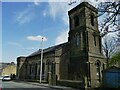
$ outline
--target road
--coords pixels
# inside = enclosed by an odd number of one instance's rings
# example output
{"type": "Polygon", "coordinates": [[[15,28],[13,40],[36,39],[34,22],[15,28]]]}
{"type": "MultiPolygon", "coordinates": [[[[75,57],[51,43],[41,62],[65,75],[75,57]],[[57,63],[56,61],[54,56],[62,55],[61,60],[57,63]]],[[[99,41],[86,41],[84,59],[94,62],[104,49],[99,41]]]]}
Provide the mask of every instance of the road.
{"type": "Polygon", "coordinates": [[[54,89],[49,87],[39,85],[35,85],[30,83],[25,82],[21,82],[9,81],[5,81],[3,82],[2,83],[2,90],[56,90],[58,89],[54,89]]]}

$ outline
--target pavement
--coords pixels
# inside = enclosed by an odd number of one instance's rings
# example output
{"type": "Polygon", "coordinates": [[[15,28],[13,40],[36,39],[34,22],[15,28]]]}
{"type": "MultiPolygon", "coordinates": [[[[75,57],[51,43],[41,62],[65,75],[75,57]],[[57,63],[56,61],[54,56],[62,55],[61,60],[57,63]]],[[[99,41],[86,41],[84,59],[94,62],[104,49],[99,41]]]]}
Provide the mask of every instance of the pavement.
{"type": "Polygon", "coordinates": [[[70,87],[65,86],[61,86],[55,85],[57,86],[51,85],[50,85],[47,83],[42,83],[31,81],[16,81],[15,79],[15,82],[21,82],[33,85],[46,87],[50,88],[54,90],[56,89],[57,90],[120,90],[120,89],[116,89],[106,88],[90,88],[90,87],[86,89],[81,89],[83,88],[79,89],[78,89],[70,87]]]}
{"type": "Polygon", "coordinates": [[[37,82],[25,81],[16,81],[19,82],[24,82],[28,84],[39,86],[42,86],[54,89],[63,90],[80,90],[78,89],[73,88],[71,87],[61,86],[55,85],[57,86],[46,84],[48,83],[41,83],[37,82]]]}
{"type": "Polygon", "coordinates": [[[61,86],[56,85],[58,86],[56,86],[43,83],[31,82],[26,82],[29,84],[40,86],[49,87],[50,88],[62,90],[77,90],[79,89],[75,89],[71,87],[61,86]]]}

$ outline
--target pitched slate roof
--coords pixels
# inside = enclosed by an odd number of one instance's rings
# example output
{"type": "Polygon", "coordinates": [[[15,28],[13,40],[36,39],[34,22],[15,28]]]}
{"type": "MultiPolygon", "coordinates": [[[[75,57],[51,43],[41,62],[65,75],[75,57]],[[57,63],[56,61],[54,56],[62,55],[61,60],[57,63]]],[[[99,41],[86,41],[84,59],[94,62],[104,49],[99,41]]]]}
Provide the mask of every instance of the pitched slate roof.
{"type": "MultiPolygon", "coordinates": [[[[64,43],[50,47],[47,48],[43,50],[43,53],[46,53],[51,52],[63,47],[64,46],[68,44],[68,42],[64,43]]],[[[41,49],[37,50],[37,51],[33,53],[26,57],[31,57],[37,55],[39,55],[41,53],[41,49]]]]}

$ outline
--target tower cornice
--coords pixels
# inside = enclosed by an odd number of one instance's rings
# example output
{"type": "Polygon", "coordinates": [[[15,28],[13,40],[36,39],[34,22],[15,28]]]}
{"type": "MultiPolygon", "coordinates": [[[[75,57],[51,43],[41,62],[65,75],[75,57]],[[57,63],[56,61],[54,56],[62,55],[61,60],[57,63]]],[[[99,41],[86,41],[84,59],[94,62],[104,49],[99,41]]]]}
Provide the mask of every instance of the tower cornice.
{"type": "Polygon", "coordinates": [[[81,3],[69,11],[68,10],[68,15],[72,14],[72,12],[73,14],[75,10],[76,11],[80,9],[81,8],[85,7],[89,8],[93,11],[97,13],[98,13],[98,10],[93,6],[87,2],[83,2],[81,3]]]}

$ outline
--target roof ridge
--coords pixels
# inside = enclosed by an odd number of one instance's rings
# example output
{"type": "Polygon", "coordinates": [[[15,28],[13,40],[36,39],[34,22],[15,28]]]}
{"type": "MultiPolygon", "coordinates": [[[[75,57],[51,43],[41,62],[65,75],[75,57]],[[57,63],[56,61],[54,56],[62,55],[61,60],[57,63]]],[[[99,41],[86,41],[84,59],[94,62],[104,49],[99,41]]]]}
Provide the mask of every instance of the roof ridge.
{"type": "MultiPolygon", "coordinates": [[[[64,42],[66,43],[63,43],[56,45],[43,49],[44,54],[45,53],[48,52],[53,51],[57,48],[68,43],[69,42],[64,42]]],[[[41,49],[38,50],[27,56],[28,57],[29,57],[40,54],[41,53],[41,49]]]]}

